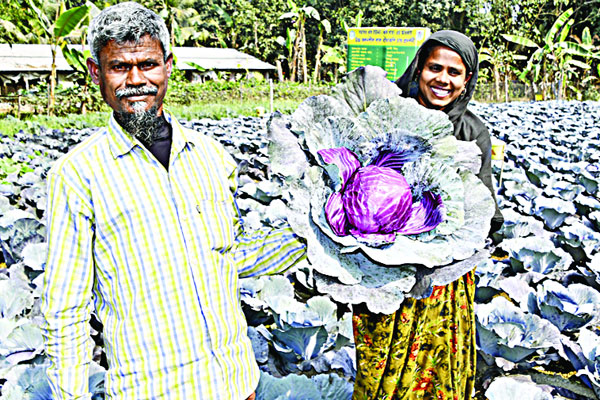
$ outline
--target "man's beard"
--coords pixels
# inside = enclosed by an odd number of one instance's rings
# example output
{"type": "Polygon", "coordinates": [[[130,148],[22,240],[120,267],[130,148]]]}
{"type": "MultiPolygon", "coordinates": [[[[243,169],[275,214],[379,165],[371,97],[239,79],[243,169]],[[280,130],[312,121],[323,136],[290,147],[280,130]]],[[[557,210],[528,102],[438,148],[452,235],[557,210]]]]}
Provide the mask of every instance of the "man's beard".
{"type": "MultiPolygon", "coordinates": [[[[133,137],[137,138],[146,146],[150,146],[154,141],[160,137],[160,133],[165,121],[162,115],[157,115],[158,111],[158,107],[154,104],[150,109],[145,110],[147,103],[142,101],[132,103],[133,113],[125,111],[115,111],[115,118],[122,128],[133,137]]],[[[117,90],[115,94],[120,100],[124,97],[148,94],[156,94],[156,88],[147,86],[139,88],[126,88],[121,90],[117,90]]]]}

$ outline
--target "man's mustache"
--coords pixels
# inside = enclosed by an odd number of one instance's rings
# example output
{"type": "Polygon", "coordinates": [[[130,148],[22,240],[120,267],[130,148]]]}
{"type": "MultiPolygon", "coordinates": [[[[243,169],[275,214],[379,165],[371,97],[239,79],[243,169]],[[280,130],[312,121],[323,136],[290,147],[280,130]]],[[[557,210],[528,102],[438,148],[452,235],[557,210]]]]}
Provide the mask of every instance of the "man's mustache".
{"type": "Polygon", "coordinates": [[[145,95],[155,95],[158,91],[158,87],[148,86],[144,86],[140,87],[128,87],[123,89],[115,90],[116,98],[121,99],[125,97],[145,95]]]}

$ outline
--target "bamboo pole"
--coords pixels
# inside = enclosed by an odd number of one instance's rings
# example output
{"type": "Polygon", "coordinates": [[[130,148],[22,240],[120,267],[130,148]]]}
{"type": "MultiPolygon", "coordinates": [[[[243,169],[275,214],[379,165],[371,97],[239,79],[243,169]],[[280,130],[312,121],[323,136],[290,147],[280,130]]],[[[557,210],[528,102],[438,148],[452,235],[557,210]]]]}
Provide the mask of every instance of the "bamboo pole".
{"type": "Polygon", "coordinates": [[[273,105],[274,101],[273,96],[274,98],[273,92],[274,94],[273,85],[273,81],[270,77],[269,81],[270,89],[270,112],[272,115],[273,111],[273,105]]]}

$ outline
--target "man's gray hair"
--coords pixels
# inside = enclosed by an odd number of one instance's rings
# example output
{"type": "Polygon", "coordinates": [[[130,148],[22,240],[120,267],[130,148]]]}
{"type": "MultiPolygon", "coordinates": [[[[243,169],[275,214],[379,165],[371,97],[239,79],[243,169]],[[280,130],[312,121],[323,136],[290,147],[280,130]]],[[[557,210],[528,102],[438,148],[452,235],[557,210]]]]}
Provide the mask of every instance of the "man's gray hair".
{"type": "Polygon", "coordinates": [[[152,11],[135,2],[125,2],[108,7],[101,11],[91,22],[88,29],[88,43],[92,57],[99,66],[100,64],[99,55],[101,50],[109,41],[113,40],[118,43],[134,42],[135,43],[139,42],[143,36],[148,35],[153,38],[159,40],[162,47],[165,59],[167,58],[169,46],[169,32],[162,18],[152,11]]]}

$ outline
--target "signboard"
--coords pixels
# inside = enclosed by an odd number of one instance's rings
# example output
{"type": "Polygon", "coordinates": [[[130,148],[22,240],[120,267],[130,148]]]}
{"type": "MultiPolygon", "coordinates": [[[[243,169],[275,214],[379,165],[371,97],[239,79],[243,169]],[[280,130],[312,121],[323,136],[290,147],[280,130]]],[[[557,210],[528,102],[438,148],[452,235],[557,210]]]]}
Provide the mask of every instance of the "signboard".
{"type": "Polygon", "coordinates": [[[505,147],[506,143],[503,141],[494,137],[492,137],[492,155],[491,159],[494,160],[504,160],[505,147]]]}
{"type": "MultiPolygon", "coordinates": [[[[491,154],[492,164],[496,160],[500,160],[500,172],[499,179],[497,183],[498,191],[502,186],[502,176],[504,164],[506,143],[498,138],[491,136],[492,148],[492,156],[491,154]]],[[[497,182],[493,174],[492,179],[495,182],[497,182]]]]}
{"type": "Polygon", "coordinates": [[[350,28],[348,32],[348,47],[347,70],[351,71],[365,65],[373,65],[381,67],[388,73],[387,78],[393,81],[400,77],[404,72],[414,57],[419,47],[431,33],[429,28],[386,28],[366,27],[364,28],[350,28]]]}

